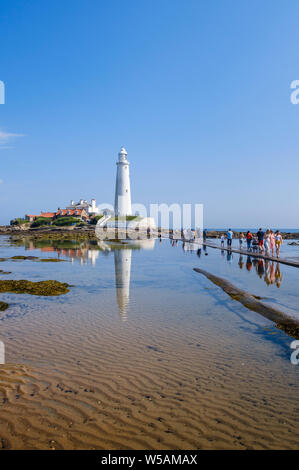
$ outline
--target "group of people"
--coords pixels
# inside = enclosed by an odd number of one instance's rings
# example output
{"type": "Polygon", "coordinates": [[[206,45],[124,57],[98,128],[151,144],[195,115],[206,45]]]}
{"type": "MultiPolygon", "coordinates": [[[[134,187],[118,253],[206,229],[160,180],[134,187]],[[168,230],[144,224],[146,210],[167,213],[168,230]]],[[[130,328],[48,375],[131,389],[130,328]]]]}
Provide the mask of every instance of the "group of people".
{"type": "MultiPolygon", "coordinates": [[[[271,253],[274,258],[274,253],[276,249],[276,257],[279,258],[280,254],[280,249],[283,242],[282,235],[278,229],[275,233],[271,229],[267,229],[265,233],[261,227],[258,232],[254,235],[249,229],[246,234],[242,232],[239,235],[239,246],[241,251],[246,242],[247,247],[247,251],[256,251],[262,252],[269,256],[271,253]]],[[[221,234],[221,246],[224,246],[225,240],[227,240],[227,246],[231,248],[234,234],[230,228],[226,234],[221,234]]]]}

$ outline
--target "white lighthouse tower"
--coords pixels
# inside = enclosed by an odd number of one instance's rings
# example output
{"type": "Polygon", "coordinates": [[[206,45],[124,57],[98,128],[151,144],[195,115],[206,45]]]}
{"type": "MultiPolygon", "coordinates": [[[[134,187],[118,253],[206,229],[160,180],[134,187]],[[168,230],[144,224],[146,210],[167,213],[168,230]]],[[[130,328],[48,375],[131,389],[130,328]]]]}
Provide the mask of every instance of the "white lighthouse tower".
{"type": "Polygon", "coordinates": [[[127,153],[124,147],[122,147],[118,155],[115,196],[115,203],[114,207],[116,216],[125,216],[132,215],[131,198],[130,182],[129,169],[129,162],[127,159],[127,153]]]}

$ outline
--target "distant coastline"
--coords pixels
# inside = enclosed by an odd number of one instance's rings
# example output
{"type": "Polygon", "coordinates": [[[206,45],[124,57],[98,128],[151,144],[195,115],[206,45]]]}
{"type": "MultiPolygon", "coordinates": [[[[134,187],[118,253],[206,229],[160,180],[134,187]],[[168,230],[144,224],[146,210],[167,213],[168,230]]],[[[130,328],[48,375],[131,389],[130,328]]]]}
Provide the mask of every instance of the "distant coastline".
{"type": "MultiPolygon", "coordinates": [[[[6,225],[8,226],[0,226],[0,235],[31,236],[35,238],[44,237],[70,237],[70,236],[83,238],[96,239],[95,225],[75,226],[45,226],[32,228],[32,227],[22,225],[16,226],[6,225]]],[[[288,240],[299,239],[299,229],[280,229],[283,238],[288,240]]],[[[220,234],[226,233],[228,229],[207,229],[207,238],[215,239],[220,238],[220,234]]],[[[162,229],[158,228],[153,231],[157,236],[161,232],[163,237],[170,235],[171,238],[173,230],[171,229],[162,229]]],[[[237,238],[241,232],[246,233],[247,229],[233,228],[234,238],[237,238]]],[[[252,233],[256,233],[258,229],[251,229],[252,233]]]]}

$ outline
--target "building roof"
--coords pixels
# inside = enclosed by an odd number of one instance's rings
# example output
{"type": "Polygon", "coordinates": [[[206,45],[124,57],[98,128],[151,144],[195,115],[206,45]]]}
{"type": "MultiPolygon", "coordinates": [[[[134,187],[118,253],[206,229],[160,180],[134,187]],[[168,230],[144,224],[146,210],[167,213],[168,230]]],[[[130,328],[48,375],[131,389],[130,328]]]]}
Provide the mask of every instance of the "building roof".
{"type": "Polygon", "coordinates": [[[38,217],[52,218],[57,214],[54,212],[41,212],[39,216],[38,217]]]}
{"type": "Polygon", "coordinates": [[[68,216],[77,215],[81,215],[83,211],[83,209],[59,209],[56,213],[57,216],[61,216],[70,215],[68,216]]]}

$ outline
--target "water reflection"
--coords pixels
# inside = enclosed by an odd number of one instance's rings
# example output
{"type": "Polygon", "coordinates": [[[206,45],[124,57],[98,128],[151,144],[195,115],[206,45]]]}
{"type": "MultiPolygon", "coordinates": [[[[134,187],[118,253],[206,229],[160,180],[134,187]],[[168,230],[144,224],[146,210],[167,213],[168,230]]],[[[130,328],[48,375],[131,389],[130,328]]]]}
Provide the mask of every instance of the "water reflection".
{"type": "Polygon", "coordinates": [[[116,292],[116,296],[118,305],[119,313],[124,322],[127,318],[127,312],[129,304],[130,292],[131,265],[132,259],[132,249],[139,249],[150,250],[154,249],[155,243],[155,239],[151,238],[152,239],[136,240],[130,240],[120,243],[119,249],[114,247],[115,280],[116,292]]]}
{"type": "Polygon", "coordinates": [[[246,267],[249,272],[254,266],[256,273],[260,279],[263,279],[267,285],[275,284],[279,288],[282,282],[283,276],[280,270],[280,263],[275,262],[267,260],[259,259],[255,259],[257,258],[252,259],[249,255],[247,258],[246,267]]]}
{"type": "MultiPolygon", "coordinates": [[[[257,276],[265,282],[269,286],[275,284],[278,289],[281,285],[283,278],[281,271],[281,267],[280,263],[251,256],[245,256],[241,253],[238,257],[238,265],[241,270],[245,269],[249,272],[256,272],[257,276]]],[[[208,256],[207,246],[195,241],[193,242],[183,242],[182,247],[184,252],[197,253],[197,255],[200,259],[203,250],[204,254],[208,256]]],[[[236,254],[229,250],[220,250],[220,255],[228,264],[232,264],[236,254]]],[[[174,240],[170,240],[170,242],[173,247],[177,245],[174,240]]]]}
{"type": "Polygon", "coordinates": [[[121,318],[125,321],[127,318],[127,311],[129,303],[130,291],[131,264],[132,254],[132,249],[114,250],[115,277],[116,293],[117,300],[119,311],[121,318]]]}
{"type": "Polygon", "coordinates": [[[155,238],[145,238],[147,239],[127,240],[103,240],[78,242],[74,240],[69,240],[59,241],[55,240],[41,241],[32,240],[24,242],[26,250],[34,250],[38,249],[43,253],[57,253],[58,257],[68,257],[72,262],[79,261],[82,265],[90,262],[94,267],[101,254],[105,256],[114,251],[115,281],[116,297],[120,316],[122,320],[126,321],[130,297],[130,282],[131,276],[132,250],[153,250],[155,246],[155,238]]]}

